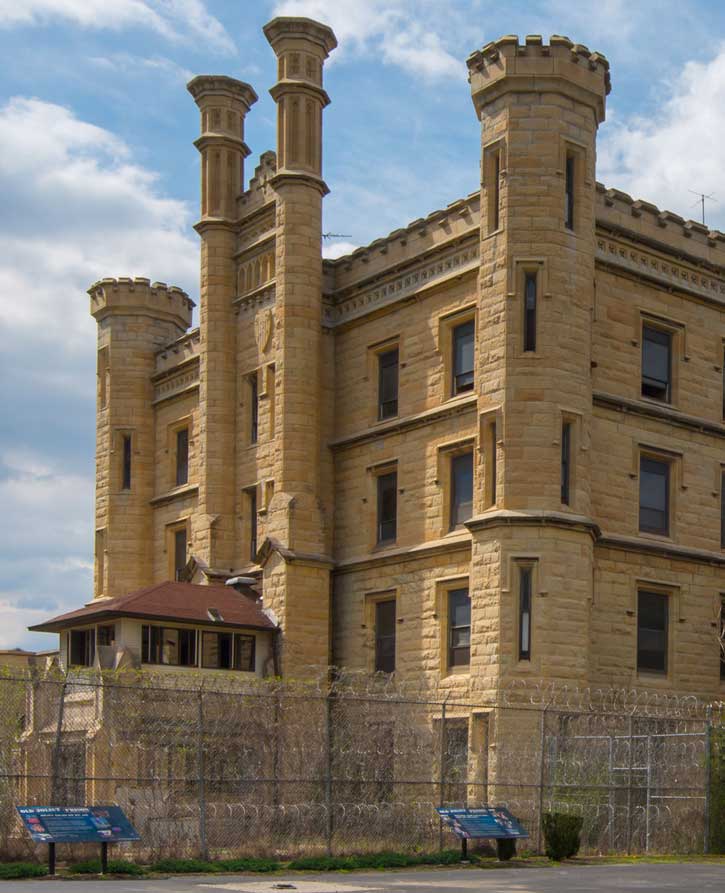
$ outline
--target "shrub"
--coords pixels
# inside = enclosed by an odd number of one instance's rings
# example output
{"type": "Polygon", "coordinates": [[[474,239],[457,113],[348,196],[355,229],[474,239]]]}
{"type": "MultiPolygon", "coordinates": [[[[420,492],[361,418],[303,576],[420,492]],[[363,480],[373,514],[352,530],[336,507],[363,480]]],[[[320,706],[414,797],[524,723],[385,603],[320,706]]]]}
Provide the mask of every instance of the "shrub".
{"type": "Polygon", "coordinates": [[[461,858],[460,851],[454,850],[446,850],[429,854],[407,854],[392,852],[386,852],[356,855],[345,857],[329,857],[325,856],[309,857],[304,857],[291,861],[287,867],[292,870],[323,871],[330,871],[364,869],[383,869],[421,865],[445,865],[459,863],[461,858]]]}
{"type": "MultiPolygon", "coordinates": [[[[134,863],[123,860],[109,860],[107,870],[108,874],[140,876],[145,873],[142,867],[134,863]]],[[[68,868],[69,873],[76,874],[101,874],[101,863],[100,859],[91,859],[72,864],[68,868]]]]}
{"type": "Polygon", "coordinates": [[[186,859],[168,858],[160,860],[152,865],[150,870],[154,872],[169,874],[196,873],[204,873],[213,872],[217,870],[215,863],[208,862],[196,859],[186,859]]]}
{"type": "Polygon", "coordinates": [[[281,869],[281,863],[271,859],[248,857],[222,860],[214,863],[215,867],[219,870],[234,872],[241,872],[245,871],[254,872],[272,872],[281,869]]]}
{"type": "Polygon", "coordinates": [[[580,838],[583,822],[582,817],[563,813],[548,813],[543,816],[543,828],[546,844],[546,854],[552,861],[559,861],[565,858],[571,858],[579,852],[580,838]]]}
{"type": "Polygon", "coordinates": [[[41,877],[47,875],[47,867],[32,863],[16,862],[14,863],[0,863],[0,879],[15,879],[41,877]]]}

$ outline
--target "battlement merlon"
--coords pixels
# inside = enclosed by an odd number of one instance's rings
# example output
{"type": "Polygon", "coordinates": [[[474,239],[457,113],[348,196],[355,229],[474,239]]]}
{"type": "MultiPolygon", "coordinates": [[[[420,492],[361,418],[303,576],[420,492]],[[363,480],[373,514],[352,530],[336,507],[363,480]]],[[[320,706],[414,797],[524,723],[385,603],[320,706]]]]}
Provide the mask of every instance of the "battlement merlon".
{"type": "Polygon", "coordinates": [[[611,89],[609,63],[606,57],[562,36],[552,35],[547,46],[540,35],[528,35],[522,45],[517,35],[507,35],[472,53],[467,60],[473,102],[479,119],[483,107],[507,92],[562,92],[593,108],[598,125],[605,119],[606,97],[611,89]]]}
{"type": "Polygon", "coordinates": [[[182,334],[191,326],[194,303],[182,289],[159,282],[151,283],[149,279],[139,277],[133,278],[105,278],[94,283],[88,290],[90,297],[90,312],[98,323],[110,315],[144,315],[169,322],[177,326],[182,334]]]}

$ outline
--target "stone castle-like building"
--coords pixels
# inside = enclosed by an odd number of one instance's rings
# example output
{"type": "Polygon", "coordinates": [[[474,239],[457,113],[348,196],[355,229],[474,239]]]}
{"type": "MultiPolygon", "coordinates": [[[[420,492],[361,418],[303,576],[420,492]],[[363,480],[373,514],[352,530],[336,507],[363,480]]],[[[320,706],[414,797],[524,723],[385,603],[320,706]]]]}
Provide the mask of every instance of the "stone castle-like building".
{"type": "MultiPolygon", "coordinates": [[[[596,137],[611,84],[607,59],[564,37],[503,37],[468,58],[473,105],[481,124],[481,189],[338,260],[322,260],[321,207],[327,188],[322,169],[323,69],[336,41],[330,28],[304,18],[276,18],[263,29],[278,59],[276,153],[264,152],[246,189],[244,119],[257,98],[252,86],[225,76],[197,76],[187,86],[200,111],[201,237],[200,326],[190,330],[193,303],[182,290],[143,279],[102,279],[90,288],[92,314],[98,322],[98,376],[95,600],[88,609],[39,627],[83,635],[60,646],[88,659],[92,635],[100,646],[125,635],[123,623],[103,633],[93,621],[128,594],[170,580],[219,585],[234,577],[254,579],[264,610],[244,621],[256,640],[278,627],[275,670],[292,676],[328,664],[426,679],[455,693],[492,691],[516,677],[595,686],[637,686],[715,695],[723,689],[718,625],[725,582],[725,409],[723,397],[725,326],[725,236],[595,182],[596,137]]],[[[152,641],[161,613],[143,609],[146,625],[126,641],[147,662],[271,671],[242,645],[242,667],[231,653],[207,664],[200,639],[175,639],[163,658],[152,641]]],[[[209,605],[193,636],[225,620],[209,605]]],[[[188,613],[176,625],[189,632],[188,613]]]]}

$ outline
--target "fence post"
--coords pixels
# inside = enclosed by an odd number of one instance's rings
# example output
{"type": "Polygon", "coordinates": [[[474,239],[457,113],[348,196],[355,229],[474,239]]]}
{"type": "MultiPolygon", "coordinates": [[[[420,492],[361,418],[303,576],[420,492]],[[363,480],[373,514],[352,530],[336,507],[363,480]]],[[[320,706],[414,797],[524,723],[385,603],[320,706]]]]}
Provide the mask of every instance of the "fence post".
{"type": "Polygon", "coordinates": [[[325,800],[327,817],[326,826],[326,848],[328,856],[332,856],[333,818],[332,781],[333,758],[332,743],[333,728],[332,719],[332,705],[333,693],[329,688],[325,700],[326,747],[325,795],[325,800]]]}
{"type": "MultiPolygon", "coordinates": [[[[444,803],[445,771],[445,753],[446,731],[445,727],[446,719],[446,701],[444,700],[441,711],[441,721],[439,739],[440,760],[439,779],[439,806],[443,807],[444,803]]],[[[439,815],[439,850],[443,851],[443,822],[439,815]]]]}
{"type": "Polygon", "coordinates": [[[58,801],[58,791],[60,760],[60,753],[62,737],[62,730],[64,714],[64,705],[67,682],[67,673],[63,679],[60,690],[58,714],[57,724],[52,757],[51,782],[51,805],[61,805],[58,801]]]}
{"type": "Polygon", "coordinates": [[[547,704],[542,710],[540,718],[540,753],[538,807],[537,851],[537,853],[542,853],[543,829],[543,807],[544,793],[545,765],[545,743],[546,721],[546,714],[549,704],[547,704]]]}
{"type": "Polygon", "coordinates": [[[630,713],[628,720],[628,736],[629,740],[628,753],[628,776],[627,799],[627,855],[631,855],[632,823],[632,784],[633,744],[633,728],[632,717],[630,713]]]}
{"type": "Polygon", "coordinates": [[[205,761],[204,746],[204,725],[203,692],[201,683],[198,692],[198,709],[197,756],[197,764],[199,807],[199,822],[200,856],[202,860],[208,860],[208,853],[206,819],[205,761]]]}
{"type": "Polygon", "coordinates": [[[646,781],[646,803],[645,826],[645,852],[649,852],[650,842],[650,819],[651,797],[652,767],[652,748],[651,744],[652,740],[651,735],[647,735],[647,745],[646,752],[647,758],[646,781]]]}
{"type": "Polygon", "coordinates": [[[712,771],[712,706],[708,705],[706,713],[705,740],[705,753],[706,767],[705,790],[704,827],[704,853],[708,855],[710,848],[710,838],[712,771]]]}

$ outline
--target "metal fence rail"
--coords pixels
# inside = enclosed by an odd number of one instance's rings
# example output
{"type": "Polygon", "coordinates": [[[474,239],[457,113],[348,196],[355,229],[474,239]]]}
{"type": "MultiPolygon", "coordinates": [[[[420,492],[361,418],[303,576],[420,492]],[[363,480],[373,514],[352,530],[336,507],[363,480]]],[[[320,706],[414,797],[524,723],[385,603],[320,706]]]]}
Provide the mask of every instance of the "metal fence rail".
{"type": "Polygon", "coordinates": [[[514,686],[490,696],[461,700],[430,687],[398,684],[385,677],[324,676],[306,684],[189,674],[125,675],[51,672],[0,676],[0,858],[35,855],[14,812],[18,804],[68,805],[118,803],[143,836],[133,853],[146,860],[169,855],[200,856],[344,854],[383,850],[431,850],[456,845],[434,811],[437,806],[475,806],[490,802],[506,805],[531,832],[530,848],[542,848],[541,817],[547,811],[574,812],[584,817],[583,849],[594,852],[701,851],[708,848],[713,730],[722,724],[722,710],[692,699],[603,690],[562,689],[549,686],[514,686]]]}

